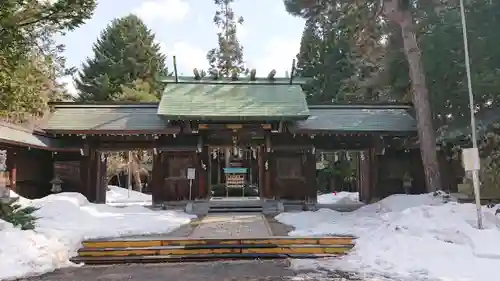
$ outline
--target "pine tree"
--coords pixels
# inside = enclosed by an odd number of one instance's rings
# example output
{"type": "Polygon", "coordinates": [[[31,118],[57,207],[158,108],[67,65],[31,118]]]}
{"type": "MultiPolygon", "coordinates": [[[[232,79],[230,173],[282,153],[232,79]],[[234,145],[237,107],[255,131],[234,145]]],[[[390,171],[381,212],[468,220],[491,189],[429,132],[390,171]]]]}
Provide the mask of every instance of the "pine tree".
{"type": "MultiPolygon", "coordinates": [[[[399,30],[397,30],[402,40],[405,57],[408,64],[408,72],[411,83],[412,100],[415,107],[421,153],[428,191],[434,191],[442,188],[436,151],[436,135],[433,126],[433,119],[429,100],[429,96],[420,48],[417,39],[417,30],[414,17],[420,6],[408,0],[356,1],[331,1],[327,3],[317,0],[284,0],[287,11],[293,14],[307,18],[322,15],[337,7],[347,3],[348,10],[336,17],[345,17],[350,24],[346,28],[351,31],[357,49],[366,58],[383,56],[373,55],[380,46],[380,39],[375,36],[383,18],[386,22],[396,25],[399,30]]],[[[378,66],[372,66],[363,69],[363,72],[370,72],[378,66]]],[[[365,73],[359,75],[363,78],[365,73]]],[[[420,3],[425,1],[416,1],[420,3]]]]}
{"type": "Polygon", "coordinates": [[[243,48],[237,38],[237,26],[243,24],[243,17],[236,17],[231,5],[235,0],[213,0],[217,8],[214,16],[213,21],[219,30],[217,34],[218,40],[218,47],[210,50],[207,54],[207,59],[209,62],[209,73],[217,73],[223,77],[227,77],[234,73],[240,74],[246,72],[243,59],[243,48]]]}
{"type": "Polygon", "coordinates": [[[155,36],[142,20],[133,14],[125,17],[113,20],[102,32],[100,37],[93,46],[94,56],[87,59],[78,75],[76,82],[80,100],[89,101],[123,100],[123,88],[135,88],[138,83],[148,83],[152,93],[159,98],[162,88],[161,78],[167,75],[166,56],[160,52],[160,46],[155,41],[155,36]]]}
{"type": "Polygon", "coordinates": [[[299,53],[297,56],[297,75],[304,77],[311,77],[314,79],[303,87],[307,95],[308,102],[314,104],[329,104],[342,97],[341,91],[345,86],[347,80],[353,75],[354,67],[349,59],[349,41],[342,27],[343,23],[342,18],[330,16],[333,13],[341,12],[342,6],[338,6],[328,12],[307,18],[302,37],[299,53]]]}
{"type": "Polygon", "coordinates": [[[57,44],[54,39],[55,35],[69,31],[81,25],[91,17],[96,5],[96,0],[67,1],[5,0],[1,3],[0,16],[0,117],[15,122],[23,122],[44,114],[48,109],[47,101],[60,99],[65,97],[64,85],[58,82],[58,78],[68,75],[72,70],[65,67],[65,58],[61,55],[65,47],[57,44]]]}

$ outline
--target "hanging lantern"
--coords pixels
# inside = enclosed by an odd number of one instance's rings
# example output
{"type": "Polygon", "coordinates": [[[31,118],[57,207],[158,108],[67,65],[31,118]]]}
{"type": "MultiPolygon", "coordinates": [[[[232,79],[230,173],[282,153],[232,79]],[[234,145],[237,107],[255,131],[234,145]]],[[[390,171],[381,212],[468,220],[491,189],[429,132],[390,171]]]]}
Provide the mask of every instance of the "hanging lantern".
{"type": "Polygon", "coordinates": [[[364,151],[360,151],[360,158],[363,162],[365,160],[365,156],[364,151]]]}
{"type": "Polygon", "coordinates": [[[351,156],[349,152],[350,151],[346,151],[346,155],[345,153],[346,157],[346,159],[347,161],[351,161],[351,156]]]}
{"type": "Polygon", "coordinates": [[[336,150],[334,153],[334,162],[337,162],[339,159],[338,153],[336,150]]]}

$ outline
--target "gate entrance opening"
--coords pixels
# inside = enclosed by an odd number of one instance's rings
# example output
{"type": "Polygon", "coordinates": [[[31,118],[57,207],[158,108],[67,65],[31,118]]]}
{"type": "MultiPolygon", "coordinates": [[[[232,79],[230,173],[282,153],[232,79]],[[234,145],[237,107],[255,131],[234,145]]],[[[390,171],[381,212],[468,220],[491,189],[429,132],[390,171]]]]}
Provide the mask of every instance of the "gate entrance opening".
{"type": "Polygon", "coordinates": [[[219,146],[217,147],[210,147],[209,151],[210,155],[210,188],[212,198],[241,197],[259,197],[260,193],[259,186],[259,164],[258,159],[259,151],[259,147],[239,147],[219,146]]]}

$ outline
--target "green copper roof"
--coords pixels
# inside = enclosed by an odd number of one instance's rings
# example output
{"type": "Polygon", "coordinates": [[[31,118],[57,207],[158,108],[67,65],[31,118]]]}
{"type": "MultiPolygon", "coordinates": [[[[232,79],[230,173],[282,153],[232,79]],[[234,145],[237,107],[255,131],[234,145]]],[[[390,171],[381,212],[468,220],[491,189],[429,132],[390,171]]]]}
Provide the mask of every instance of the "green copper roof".
{"type": "Polygon", "coordinates": [[[299,121],[296,125],[291,127],[291,131],[310,131],[353,132],[414,132],[417,130],[415,118],[407,112],[411,106],[380,105],[333,105],[329,106],[310,106],[311,115],[306,121],[299,121]]]}
{"type": "Polygon", "coordinates": [[[52,148],[64,148],[63,142],[58,140],[37,134],[31,130],[23,128],[10,124],[4,122],[0,122],[0,143],[4,143],[14,145],[37,148],[44,150],[48,150],[52,148]]]}
{"type": "Polygon", "coordinates": [[[171,83],[166,86],[158,108],[158,114],[172,120],[232,120],[236,121],[247,120],[305,120],[309,114],[305,96],[300,85],[280,84],[252,84],[232,83],[217,81],[203,81],[188,83],[171,83]]]}
{"type": "Polygon", "coordinates": [[[166,121],[157,115],[157,103],[145,104],[122,104],[118,103],[114,104],[54,104],[54,111],[51,115],[44,129],[49,132],[61,133],[65,132],[69,133],[74,132],[92,131],[99,132],[113,131],[132,132],[141,132],[143,133],[154,132],[161,133],[174,129],[168,125],[166,121]]]}

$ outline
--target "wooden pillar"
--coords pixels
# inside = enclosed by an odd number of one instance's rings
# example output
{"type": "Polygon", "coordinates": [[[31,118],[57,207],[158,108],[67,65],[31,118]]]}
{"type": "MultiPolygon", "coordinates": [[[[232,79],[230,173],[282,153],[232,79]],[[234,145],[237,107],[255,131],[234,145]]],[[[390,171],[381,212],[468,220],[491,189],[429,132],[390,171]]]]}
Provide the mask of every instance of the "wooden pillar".
{"type": "Polygon", "coordinates": [[[316,154],[314,146],[310,151],[305,151],[306,155],[305,172],[307,187],[307,196],[306,200],[312,200],[316,201],[317,197],[317,191],[316,168],[316,154]]]}
{"type": "Polygon", "coordinates": [[[80,167],[79,169],[80,173],[81,189],[77,191],[87,197],[88,195],[88,182],[89,182],[88,178],[90,163],[90,159],[89,154],[87,149],[83,149],[84,154],[81,156],[80,161],[80,167]]]}
{"type": "Polygon", "coordinates": [[[90,202],[97,202],[97,186],[98,182],[100,165],[99,166],[100,162],[99,156],[95,148],[91,148],[90,151],[89,156],[90,158],[89,165],[88,182],[87,187],[88,197],[87,197],[90,202]]]}
{"type": "Polygon", "coordinates": [[[17,193],[18,193],[17,186],[17,156],[18,158],[17,152],[13,149],[8,149],[7,152],[7,158],[6,160],[7,170],[9,174],[9,188],[13,191],[17,193]]]}
{"type": "Polygon", "coordinates": [[[153,165],[152,169],[151,182],[150,181],[151,186],[150,188],[152,195],[152,200],[154,204],[160,203],[161,194],[163,186],[162,161],[162,153],[161,151],[157,151],[157,153],[153,155],[153,165]]]}
{"type": "Polygon", "coordinates": [[[265,137],[265,143],[263,151],[263,155],[264,177],[264,186],[263,191],[264,189],[265,198],[270,198],[274,197],[272,190],[271,184],[272,162],[273,161],[272,156],[272,149],[270,136],[268,133],[265,137]]]}
{"type": "MultiPolygon", "coordinates": [[[[200,167],[198,175],[199,179],[198,180],[198,190],[196,198],[201,198],[199,199],[208,198],[210,179],[209,175],[210,171],[210,167],[209,169],[210,161],[209,148],[206,144],[202,146],[202,151],[199,155],[200,163],[200,167]]],[[[195,198],[194,196],[193,199],[195,198]]]]}
{"type": "Polygon", "coordinates": [[[381,196],[380,195],[380,191],[377,189],[379,188],[378,184],[379,178],[378,179],[379,165],[379,159],[375,148],[370,148],[369,150],[370,164],[369,163],[370,169],[370,179],[368,201],[370,201],[375,197],[381,196]]]}
{"type": "Polygon", "coordinates": [[[358,186],[360,201],[364,203],[368,203],[371,197],[370,190],[371,183],[370,182],[370,173],[371,175],[370,169],[371,163],[370,150],[364,150],[359,153],[358,170],[359,171],[358,176],[358,186]]]}
{"type": "Polygon", "coordinates": [[[262,199],[266,197],[265,184],[265,174],[264,165],[265,161],[264,148],[263,146],[259,146],[258,149],[258,172],[259,178],[258,182],[259,188],[259,195],[262,199]]]}
{"type": "Polygon", "coordinates": [[[96,198],[95,202],[98,203],[105,204],[106,202],[107,180],[107,160],[106,156],[103,152],[99,151],[96,151],[96,173],[97,173],[96,177],[96,181],[95,188],[96,198]]]}
{"type": "Polygon", "coordinates": [[[42,171],[43,176],[41,179],[41,185],[43,186],[38,193],[40,197],[45,196],[51,194],[52,186],[51,182],[54,177],[54,157],[56,153],[57,152],[53,152],[43,151],[43,153],[41,157],[43,157],[43,162],[42,167],[43,173],[42,171]]]}
{"type": "Polygon", "coordinates": [[[102,180],[100,179],[101,175],[100,169],[102,169],[101,160],[100,154],[95,148],[86,146],[84,150],[86,155],[82,156],[81,165],[81,174],[83,186],[84,186],[83,195],[85,195],[90,202],[97,202],[98,199],[102,202],[102,198],[98,198],[98,190],[102,187],[102,180]]]}

